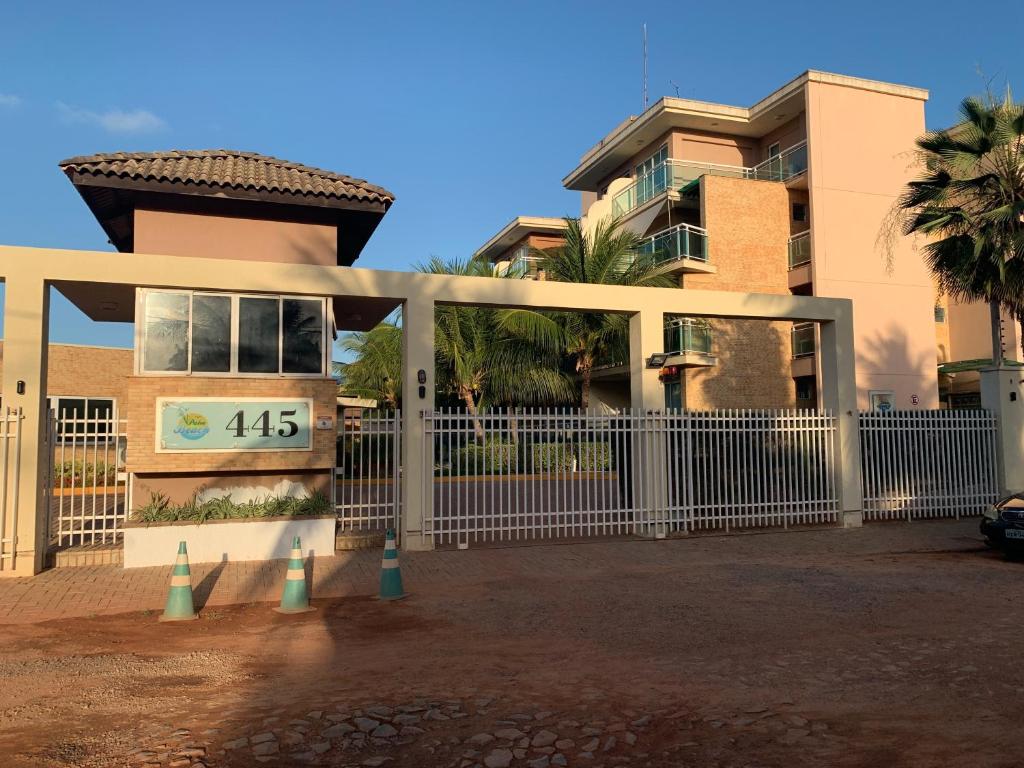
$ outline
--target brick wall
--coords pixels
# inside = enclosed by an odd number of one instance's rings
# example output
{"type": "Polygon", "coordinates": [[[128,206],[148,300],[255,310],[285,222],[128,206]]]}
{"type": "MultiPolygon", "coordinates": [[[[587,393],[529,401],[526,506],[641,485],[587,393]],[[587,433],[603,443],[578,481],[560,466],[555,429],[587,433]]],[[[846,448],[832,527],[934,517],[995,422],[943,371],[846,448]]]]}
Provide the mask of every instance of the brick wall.
{"type": "MultiPolygon", "coordinates": [[[[133,372],[133,350],[102,347],[56,344],[50,344],[48,354],[48,382],[47,391],[49,395],[112,397],[118,400],[120,415],[125,416],[128,381],[133,372]]],[[[0,340],[0,371],[2,371],[3,344],[0,340]]]]}
{"type": "Polygon", "coordinates": [[[333,468],[336,460],[336,429],[313,431],[313,447],[312,451],[195,453],[155,453],[156,401],[157,397],[255,397],[267,399],[301,397],[314,399],[313,417],[336,417],[336,382],[332,379],[263,378],[134,376],[129,379],[128,400],[131,416],[128,427],[127,469],[132,472],[162,474],[183,473],[290,471],[333,468]]]}
{"type": "MultiPolygon", "coordinates": [[[[718,271],[713,274],[690,274],[680,278],[681,287],[710,290],[789,294],[787,249],[790,232],[790,196],[784,184],[704,175],[701,185],[703,225],[707,230],[709,261],[718,271]]],[[[718,359],[717,367],[687,369],[683,376],[684,407],[694,409],[737,408],[795,408],[795,386],[791,373],[790,323],[743,320],[712,320],[713,350],[718,359]]]]}

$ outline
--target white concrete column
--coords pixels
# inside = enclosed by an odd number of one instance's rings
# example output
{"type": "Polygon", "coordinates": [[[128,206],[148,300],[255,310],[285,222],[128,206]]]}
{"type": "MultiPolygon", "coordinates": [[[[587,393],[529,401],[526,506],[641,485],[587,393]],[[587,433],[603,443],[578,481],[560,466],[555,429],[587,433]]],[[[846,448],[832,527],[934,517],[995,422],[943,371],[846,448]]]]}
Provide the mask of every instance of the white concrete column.
{"type": "Polygon", "coordinates": [[[647,359],[652,354],[664,351],[664,313],[660,311],[646,310],[631,315],[630,322],[629,355],[631,403],[633,409],[640,411],[664,409],[664,388],[659,379],[660,369],[647,369],[647,359]]]}
{"type": "Polygon", "coordinates": [[[402,382],[402,471],[401,475],[403,510],[401,542],[403,548],[410,550],[427,550],[433,548],[433,539],[424,534],[424,517],[433,493],[433,471],[429,463],[429,452],[425,450],[423,412],[435,410],[434,300],[428,296],[418,295],[407,298],[403,305],[402,316],[403,337],[402,382]],[[420,384],[419,371],[424,371],[425,382],[420,384]]]}
{"type": "Polygon", "coordinates": [[[835,456],[835,469],[842,524],[846,527],[861,527],[863,520],[863,496],[861,480],[861,466],[858,405],[855,372],[855,354],[851,304],[847,302],[846,309],[836,321],[821,323],[819,327],[819,348],[817,352],[820,361],[822,406],[833,413],[837,420],[837,434],[835,456]]]}
{"type": "Polygon", "coordinates": [[[16,537],[14,567],[7,558],[0,563],[0,576],[27,576],[39,573],[44,567],[47,539],[44,483],[49,482],[46,437],[48,431],[47,378],[49,288],[41,278],[18,277],[8,280],[5,284],[3,370],[2,389],[3,407],[22,408],[20,466],[16,459],[13,439],[10,445],[4,538],[16,537]],[[18,501],[16,511],[13,502],[13,485],[16,479],[18,486],[18,501]],[[24,394],[18,394],[19,382],[23,382],[24,394]]]}
{"type": "Polygon", "coordinates": [[[1024,490],[1024,385],[1020,368],[994,367],[980,371],[982,406],[997,418],[997,462],[1000,493],[1004,496],[1024,490]]]}
{"type": "MultiPolygon", "coordinates": [[[[668,453],[668,441],[657,418],[646,416],[651,411],[664,412],[664,386],[659,380],[660,368],[647,368],[647,360],[652,354],[664,351],[664,315],[662,311],[646,310],[632,315],[630,319],[630,369],[631,403],[635,419],[646,419],[645,433],[636,432],[632,441],[632,482],[633,502],[637,507],[637,534],[661,538],[667,533],[664,522],[668,497],[667,462],[675,460],[668,453]]],[[[643,422],[633,421],[635,427],[643,422]]]]}

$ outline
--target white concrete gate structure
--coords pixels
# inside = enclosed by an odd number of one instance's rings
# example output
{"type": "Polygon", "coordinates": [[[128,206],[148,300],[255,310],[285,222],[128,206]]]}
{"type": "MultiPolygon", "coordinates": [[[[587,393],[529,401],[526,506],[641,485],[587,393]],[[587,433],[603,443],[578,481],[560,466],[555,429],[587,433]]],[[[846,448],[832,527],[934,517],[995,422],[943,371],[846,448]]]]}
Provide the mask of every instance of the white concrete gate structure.
{"type": "Polygon", "coordinates": [[[29,574],[42,570],[46,548],[46,502],[43,479],[46,471],[48,305],[50,288],[65,285],[143,287],[340,297],[355,314],[385,305],[402,307],[404,328],[402,398],[405,415],[402,425],[401,457],[402,539],[406,549],[429,549],[434,545],[424,526],[424,421],[419,414],[434,411],[434,308],[441,304],[627,314],[630,318],[630,352],[631,406],[640,412],[663,409],[663,392],[656,369],[646,366],[649,356],[662,351],[664,315],[814,322],[819,325],[822,407],[835,415],[836,437],[834,459],[839,518],[844,526],[859,526],[862,521],[861,477],[851,301],[801,296],[556,283],[384,271],[325,265],[264,263],[259,270],[239,269],[237,261],[190,257],[184,270],[182,257],[154,254],[96,252],[2,246],[0,250],[0,275],[6,283],[3,388],[5,404],[22,410],[25,428],[17,471],[20,490],[16,531],[9,530],[13,516],[8,508],[6,538],[16,539],[17,565],[4,573],[29,574]]]}

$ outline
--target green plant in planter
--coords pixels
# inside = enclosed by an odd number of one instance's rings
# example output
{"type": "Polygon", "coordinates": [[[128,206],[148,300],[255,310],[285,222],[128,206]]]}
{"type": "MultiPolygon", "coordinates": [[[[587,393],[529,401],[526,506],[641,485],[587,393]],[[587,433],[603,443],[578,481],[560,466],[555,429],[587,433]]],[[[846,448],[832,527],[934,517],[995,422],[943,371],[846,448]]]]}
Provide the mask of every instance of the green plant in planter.
{"type": "Polygon", "coordinates": [[[330,499],[318,490],[305,498],[268,496],[262,499],[239,503],[233,502],[228,495],[200,502],[195,494],[183,505],[172,505],[162,493],[150,493],[150,501],[135,510],[134,519],[146,523],[185,521],[200,523],[210,520],[245,519],[285,516],[308,516],[328,513],[331,509],[330,499]]]}

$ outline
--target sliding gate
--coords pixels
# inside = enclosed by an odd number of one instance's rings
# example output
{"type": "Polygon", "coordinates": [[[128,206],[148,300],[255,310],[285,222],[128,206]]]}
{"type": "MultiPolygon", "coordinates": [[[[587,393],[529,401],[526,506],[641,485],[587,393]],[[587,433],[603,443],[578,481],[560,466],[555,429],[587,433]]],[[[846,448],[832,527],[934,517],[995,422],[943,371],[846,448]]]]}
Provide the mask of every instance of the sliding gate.
{"type": "Polygon", "coordinates": [[[476,416],[460,411],[425,413],[425,529],[439,545],[636,534],[655,536],[699,530],[722,530],[830,523],[838,521],[838,502],[834,474],[835,419],[829,414],[809,411],[736,410],[701,412],[600,414],[577,410],[536,410],[492,411],[476,416]]]}

